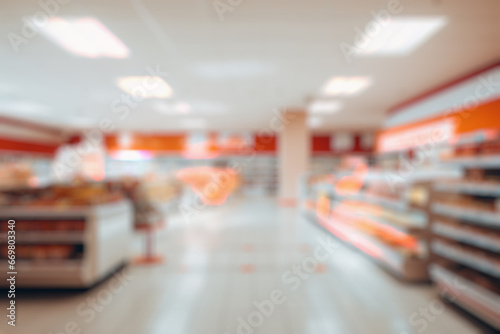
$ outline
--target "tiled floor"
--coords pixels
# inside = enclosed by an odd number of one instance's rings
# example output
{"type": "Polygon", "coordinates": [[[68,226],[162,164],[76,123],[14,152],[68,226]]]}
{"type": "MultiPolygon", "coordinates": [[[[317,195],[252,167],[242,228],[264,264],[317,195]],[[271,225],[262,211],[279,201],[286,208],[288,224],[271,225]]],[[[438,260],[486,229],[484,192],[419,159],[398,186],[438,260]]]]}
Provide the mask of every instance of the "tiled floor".
{"type": "Polygon", "coordinates": [[[299,215],[296,210],[277,208],[274,201],[267,198],[242,201],[234,200],[230,205],[202,210],[187,225],[180,216],[171,222],[170,226],[159,238],[161,252],[167,256],[163,265],[146,267],[132,266],[119,274],[122,284],[114,277],[86,292],[31,292],[18,298],[18,325],[15,329],[5,326],[6,320],[0,327],[0,333],[45,334],[75,333],[108,334],[221,334],[246,333],[266,334],[381,333],[385,334],[434,333],[481,333],[477,327],[447,306],[443,309],[433,289],[427,285],[408,285],[398,281],[360,254],[343,246],[334,246],[330,253],[319,245],[328,241],[329,235],[299,215]],[[290,271],[295,265],[301,270],[296,275],[290,271]],[[265,305],[263,311],[259,311],[255,303],[265,305]],[[93,308],[84,304],[93,302],[93,308]]]}

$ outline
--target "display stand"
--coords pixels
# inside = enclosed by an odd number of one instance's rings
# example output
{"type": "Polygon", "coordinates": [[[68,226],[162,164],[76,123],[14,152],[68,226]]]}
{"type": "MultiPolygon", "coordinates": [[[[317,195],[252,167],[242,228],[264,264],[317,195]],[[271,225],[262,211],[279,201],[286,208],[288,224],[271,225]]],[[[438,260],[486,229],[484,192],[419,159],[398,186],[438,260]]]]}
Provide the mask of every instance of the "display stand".
{"type": "MultiPolygon", "coordinates": [[[[131,204],[127,199],[116,202],[85,207],[1,207],[0,219],[4,225],[9,220],[15,220],[16,244],[16,262],[15,267],[17,274],[16,283],[17,287],[44,288],[87,288],[108,276],[117,269],[130,261],[130,246],[132,239],[133,208],[131,204]]],[[[0,242],[5,247],[7,240],[7,230],[3,224],[0,242]]],[[[1,266],[3,271],[7,272],[8,261],[4,260],[1,266]]],[[[5,286],[4,280],[0,285],[5,286]]]]}
{"type": "MultiPolygon", "coordinates": [[[[364,176],[362,187],[357,191],[350,194],[342,193],[341,195],[333,184],[321,183],[317,184],[318,191],[310,193],[303,200],[316,203],[322,196],[326,204],[326,208],[314,208],[309,204],[303,208],[307,211],[307,216],[348,244],[360,250],[381,265],[397,276],[407,281],[421,282],[429,280],[428,270],[429,258],[428,246],[430,233],[429,217],[430,211],[430,180],[444,176],[441,172],[436,170],[430,171],[416,172],[399,184],[397,189],[391,189],[386,177],[388,172],[370,172],[364,176]]],[[[339,180],[337,175],[333,180],[339,180]]],[[[456,172],[452,177],[457,177],[456,172]]],[[[447,172],[448,178],[451,173],[447,172]]]]}

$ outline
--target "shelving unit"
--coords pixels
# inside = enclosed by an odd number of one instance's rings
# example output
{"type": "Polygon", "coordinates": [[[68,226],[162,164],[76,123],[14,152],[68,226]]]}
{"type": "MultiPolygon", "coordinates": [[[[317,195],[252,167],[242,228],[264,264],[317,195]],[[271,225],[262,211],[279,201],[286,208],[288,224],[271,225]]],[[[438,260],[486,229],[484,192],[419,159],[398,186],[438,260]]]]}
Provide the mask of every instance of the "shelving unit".
{"type": "MultiPolygon", "coordinates": [[[[119,267],[129,262],[131,255],[129,248],[132,240],[133,224],[133,216],[132,207],[128,199],[111,203],[84,207],[2,207],[0,214],[1,226],[2,231],[0,241],[2,249],[2,256],[5,256],[7,220],[15,220],[16,244],[16,271],[18,272],[16,285],[20,287],[41,288],[84,288],[89,287],[109,275],[119,267]]],[[[7,262],[4,258],[1,267],[7,273],[7,262]]],[[[2,282],[3,287],[7,284],[2,282]]]]}
{"type": "Polygon", "coordinates": [[[439,265],[433,264],[430,271],[432,279],[436,284],[442,296],[455,303],[460,305],[465,309],[488,323],[496,329],[500,329],[500,293],[487,289],[476,283],[472,280],[460,275],[453,271],[439,265]]]}
{"type": "Polygon", "coordinates": [[[500,331],[500,154],[500,141],[497,135],[492,136],[490,131],[490,136],[468,135],[458,139],[451,155],[442,160],[445,166],[458,166],[464,169],[464,178],[450,182],[439,182],[434,185],[435,199],[432,209],[433,213],[432,260],[431,278],[437,285],[442,295],[446,295],[455,303],[500,331]]]}
{"type": "Polygon", "coordinates": [[[241,172],[242,184],[244,191],[250,194],[267,195],[271,195],[276,193],[278,184],[278,171],[277,158],[273,156],[266,156],[258,157],[256,156],[251,159],[243,160],[242,159],[240,164],[241,168],[241,172]]]}
{"type": "Polygon", "coordinates": [[[309,217],[347,243],[359,249],[398,276],[407,281],[427,281],[429,277],[428,273],[429,253],[428,248],[430,232],[429,218],[430,204],[430,178],[441,177],[440,173],[433,172],[417,173],[392,189],[385,177],[386,173],[378,171],[372,171],[360,176],[360,188],[355,191],[347,192],[339,190],[337,182],[351,173],[341,173],[330,176],[331,182],[326,182],[327,178],[312,186],[313,190],[309,190],[303,197],[303,209],[309,217]]]}

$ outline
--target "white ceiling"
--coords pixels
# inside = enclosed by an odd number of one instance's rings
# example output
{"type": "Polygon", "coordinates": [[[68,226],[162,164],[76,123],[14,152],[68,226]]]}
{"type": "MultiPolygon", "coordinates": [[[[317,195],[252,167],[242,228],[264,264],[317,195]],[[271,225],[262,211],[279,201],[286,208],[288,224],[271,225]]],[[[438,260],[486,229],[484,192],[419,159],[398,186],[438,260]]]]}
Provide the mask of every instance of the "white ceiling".
{"type": "Polygon", "coordinates": [[[369,12],[386,8],[388,0],[302,1],[266,0],[244,0],[220,20],[210,0],[167,1],[163,0],[72,0],[60,7],[58,17],[92,16],[100,20],[130,48],[131,56],[127,59],[92,59],[76,57],[62,50],[41,36],[35,36],[15,54],[6,36],[10,32],[21,33],[22,17],[35,14],[41,10],[37,0],[2,1],[0,7],[0,48],[0,114],[71,127],[88,127],[109,116],[118,129],[131,129],[147,131],[177,130],[206,124],[208,129],[230,130],[235,129],[258,130],[268,126],[274,109],[281,107],[302,107],[310,97],[315,96],[325,81],[332,76],[372,76],[375,84],[357,97],[343,98],[344,108],[336,114],[324,117],[324,124],[319,130],[354,128],[374,128],[380,125],[387,109],[401,101],[500,58],[500,0],[418,0],[400,0],[404,11],[396,16],[446,15],[450,23],[429,41],[407,57],[357,58],[348,64],[339,47],[340,42],[353,43],[356,26],[361,28],[373,18],[369,12]],[[147,66],[169,73],[167,80],[174,90],[173,101],[189,102],[194,109],[186,116],[161,114],[154,107],[166,101],[144,100],[123,120],[110,110],[113,102],[123,94],[115,84],[119,76],[147,75],[147,66]]]}

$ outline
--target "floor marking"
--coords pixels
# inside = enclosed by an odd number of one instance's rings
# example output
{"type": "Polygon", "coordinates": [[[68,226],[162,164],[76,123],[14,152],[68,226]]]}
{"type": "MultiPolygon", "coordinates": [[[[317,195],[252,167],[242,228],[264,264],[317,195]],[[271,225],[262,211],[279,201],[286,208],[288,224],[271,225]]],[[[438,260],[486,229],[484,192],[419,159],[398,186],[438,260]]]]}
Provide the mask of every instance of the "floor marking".
{"type": "Polygon", "coordinates": [[[328,268],[327,265],[323,264],[324,263],[320,263],[316,266],[315,271],[317,273],[324,273],[326,272],[328,268]]]}
{"type": "Polygon", "coordinates": [[[240,266],[239,270],[241,273],[245,273],[247,274],[255,272],[255,266],[252,264],[244,264],[240,266]]]}

